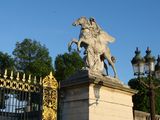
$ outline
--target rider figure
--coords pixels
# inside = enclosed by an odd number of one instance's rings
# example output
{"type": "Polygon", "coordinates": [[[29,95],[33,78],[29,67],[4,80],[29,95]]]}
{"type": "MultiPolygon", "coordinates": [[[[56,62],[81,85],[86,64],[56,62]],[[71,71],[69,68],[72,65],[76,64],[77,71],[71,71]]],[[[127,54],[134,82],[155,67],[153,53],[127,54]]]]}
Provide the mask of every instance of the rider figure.
{"type": "Polygon", "coordinates": [[[91,17],[90,19],[89,17],[90,26],[90,30],[93,36],[93,37],[97,38],[101,31],[102,30],[99,25],[98,25],[93,17],[91,17]]]}

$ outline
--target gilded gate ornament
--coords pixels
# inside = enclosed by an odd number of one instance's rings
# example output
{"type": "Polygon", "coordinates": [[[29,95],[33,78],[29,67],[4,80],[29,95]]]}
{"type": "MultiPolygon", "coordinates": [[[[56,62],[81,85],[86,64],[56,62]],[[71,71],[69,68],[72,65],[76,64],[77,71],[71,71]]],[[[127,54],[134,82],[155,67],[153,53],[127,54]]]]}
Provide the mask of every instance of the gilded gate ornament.
{"type": "Polygon", "coordinates": [[[3,119],[7,120],[13,116],[16,116],[15,119],[24,120],[28,119],[33,112],[37,113],[31,118],[41,120],[42,118],[42,114],[43,112],[43,120],[55,120],[58,118],[56,117],[57,111],[57,89],[58,85],[55,79],[52,75],[52,73],[46,77],[45,78],[42,84],[42,78],[40,77],[39,81],[36,76],[27,75],[24,73],[9,71],[5,69],[4,73],[0,74],[0,99],[1,113],[0,118],[5,118],[3,119]],[[42,106],[43,107],[43,111],[42,113],[41,111],[42,106]],[[41,91],[43,91],[43,97],[42,96],[41,91]],[[43,103],[39,101],[42,101],[43,98],[43,103]],[[12,113],[10,114],[5,114],[7,113],[12,113]],[[16,73],[15,75],[13,74],[16,73]],[[38,102],[35,101],[37,100],[38,102]]]}
{"type": "MultiPolygon", "coordinates": [[[[31,80],[31,75],[29,75],[28,82],[25,76],[25,73],[23,73],[23,77],[22,80],[19,76],[19,72],[18,71],[17,76],[15,80],[13,76],[13,71],[11,71],[10,76],[7,76],[8,72],[7,69],[6,69],[3,76],[0,76],[0,88],[4,88],[16,90],[30,92],[34,92],[38,93],[40,90],[39,83],[34,84],[30,82],[31,80]]],[[[36,81],[38,80],[33,80],[36,81]]]]}
{"type": "Polygon", "coordinates": [[[43,108],[42,112],[43,110],[42,115],[42,120],[57,120],[57,97],[58,97],[57,95],[58,83],[52,74],[52,73],[51,71],[50,75],[46,76],[43,80],[43,105],[41,106],[43,106],[42,110],[43,108]]]}

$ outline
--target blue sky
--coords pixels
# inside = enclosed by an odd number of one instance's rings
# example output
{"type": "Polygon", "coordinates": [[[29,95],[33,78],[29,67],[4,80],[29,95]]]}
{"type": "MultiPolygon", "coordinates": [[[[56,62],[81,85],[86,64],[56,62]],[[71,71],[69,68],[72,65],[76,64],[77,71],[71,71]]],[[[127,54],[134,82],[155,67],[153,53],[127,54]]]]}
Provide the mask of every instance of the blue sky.
{"type": "MultiPolygon", "coordinates": [[[[6,52],[11,55],[17,41],[22,41],[24,38],[28,38],[39,41],[43,44],[49,49],[50,55],[54,60],[57,54],[62,54],[67,51],[67,45],[69,41],[73,38],[78,38],[79,32],[79,27],[72,27],[72,22],[76,19],[82,16],[90,17],[91,16],[95,18],[97,22],[103,29],[116,38],[116,42],[109,45],[112,55],[117,58],[116,67],[119,77],[123,82],[127,83],[129,79],[134,78],[130,61],[134,55],[135,48],[138,47],[142,50],[142,55],[145,55],[145,50],[148,45],[152,50],[153,55],[157,56],[160,52],[160,12],[160,0],[1,0],[0,3],[0,51],[6,52]]],[[[109,68],[111,75],[112,73],[111,68],[109,68]]]]}

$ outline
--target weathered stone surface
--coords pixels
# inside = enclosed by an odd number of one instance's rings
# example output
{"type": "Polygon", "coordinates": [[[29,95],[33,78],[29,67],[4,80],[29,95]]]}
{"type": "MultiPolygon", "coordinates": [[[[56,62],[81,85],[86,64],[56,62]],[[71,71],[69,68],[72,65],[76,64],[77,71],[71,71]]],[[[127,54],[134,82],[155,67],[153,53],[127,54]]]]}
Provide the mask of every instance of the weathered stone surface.
{"type": "MultiPolygon", "coordinates": [[[[140,111],[135,110],[134,113],[134,120],[150,120],[150,113],[148,113],[140,111]]],[[[156,120],[160,120],[160,115],[156,115],[156,120]]]]}
{"type": "Polygon", "coordinates": [[[95,73],[91,71],[79,71],[79,72],[69,78],[61,83],[61,88],[63,92],[63,97],[61,100],[61,119],[64,120],[133,120],[133,113],[132,109],[133,105],[132,100],[132,96],[137,91],[135,91],[131,89],[127,86],[123,84],[117,79],[106,76],[102,76],[101,74],[95,73]]]}

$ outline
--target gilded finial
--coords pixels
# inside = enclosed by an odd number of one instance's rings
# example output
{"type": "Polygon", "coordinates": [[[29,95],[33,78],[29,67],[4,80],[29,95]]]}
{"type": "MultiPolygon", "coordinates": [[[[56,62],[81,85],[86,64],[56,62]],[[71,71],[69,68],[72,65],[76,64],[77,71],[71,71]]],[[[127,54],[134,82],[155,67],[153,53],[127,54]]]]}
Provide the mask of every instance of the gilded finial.
{"type": "Polygon", "coordinates": [[[51,80],[53,78],[53,74],[51,70],[49,77],[51,80]]]}

